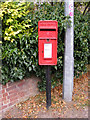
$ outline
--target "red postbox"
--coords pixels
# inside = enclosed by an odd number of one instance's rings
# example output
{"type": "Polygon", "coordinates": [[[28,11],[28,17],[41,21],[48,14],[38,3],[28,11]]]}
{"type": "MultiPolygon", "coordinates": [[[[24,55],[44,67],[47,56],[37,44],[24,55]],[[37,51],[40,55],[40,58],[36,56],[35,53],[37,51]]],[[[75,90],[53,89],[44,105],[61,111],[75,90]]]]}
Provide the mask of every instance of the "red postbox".
{"type": "Polygon", "coordinates": [[[57,42],[58,28],[58,22],[54,20],[40,20],[38,23],[38,51],[39,61],[39,65],[56,65],[57,63],[57,42]]]}

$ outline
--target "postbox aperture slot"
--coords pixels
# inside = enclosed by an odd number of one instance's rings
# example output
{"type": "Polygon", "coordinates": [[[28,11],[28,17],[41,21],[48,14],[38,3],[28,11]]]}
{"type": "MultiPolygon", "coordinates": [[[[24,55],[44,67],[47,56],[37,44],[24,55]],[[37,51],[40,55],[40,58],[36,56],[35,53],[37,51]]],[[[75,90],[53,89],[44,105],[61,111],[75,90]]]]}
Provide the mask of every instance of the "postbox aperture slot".
{"type": "Polygon", "coordinates": [[[56,31],[56,29],[40,29],[40,31],[56,31]]]}

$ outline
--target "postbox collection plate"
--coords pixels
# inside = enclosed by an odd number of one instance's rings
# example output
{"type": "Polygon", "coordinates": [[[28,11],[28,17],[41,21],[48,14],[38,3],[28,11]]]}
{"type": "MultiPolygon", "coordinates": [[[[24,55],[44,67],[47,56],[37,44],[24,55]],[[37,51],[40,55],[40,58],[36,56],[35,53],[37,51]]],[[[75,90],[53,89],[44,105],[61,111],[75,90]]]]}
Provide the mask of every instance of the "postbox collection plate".
{"type": "Polygon", "coordinates": [[[39,65],[56,65],[57,63],[57,39],[58,31],[57,33],[58,29],[58,22],[54,20],[40,20],[38,23],[38,51],[39,61],[39,65]]]}
{"type": "Polygon", "coordinates": [[[46,44],[45,42],[44,47],[44,58],[48,59],[46,58],[52,58],[52,44],[50,43],[46,44]]]}

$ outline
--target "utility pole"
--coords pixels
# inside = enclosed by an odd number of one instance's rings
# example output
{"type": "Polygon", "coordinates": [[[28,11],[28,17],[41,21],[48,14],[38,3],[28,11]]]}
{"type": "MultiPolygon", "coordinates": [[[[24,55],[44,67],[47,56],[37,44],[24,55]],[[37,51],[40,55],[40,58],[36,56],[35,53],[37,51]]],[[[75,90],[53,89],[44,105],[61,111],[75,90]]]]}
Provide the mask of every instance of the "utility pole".
{"type": "Polygon", "coordinates": [[[63,81],[63,99],[66,101],[72,101],[73,84],[74,68],[74,56],[73,58],[74,50],[74,4],[73,0],[65,0],[65,16],[69,15],[70,17],[71,22],[71,26],[67,25],[67,28],[65,34],[65,47],[64,62],[63,81]]]}

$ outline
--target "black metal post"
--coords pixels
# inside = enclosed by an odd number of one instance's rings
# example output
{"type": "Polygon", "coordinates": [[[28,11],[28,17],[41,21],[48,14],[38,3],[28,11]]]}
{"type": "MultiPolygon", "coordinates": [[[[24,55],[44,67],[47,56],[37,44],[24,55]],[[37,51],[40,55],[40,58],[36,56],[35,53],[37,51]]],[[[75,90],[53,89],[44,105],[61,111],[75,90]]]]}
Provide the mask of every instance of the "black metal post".
{"type": "Polygon", "coordinates": [[[48,110],[49,106],[51,106],[51,81],[50,74],[51,66],[47,65],[49,66],[46,66],[46,105],[47,103],[46,107],[48,110]]]}

